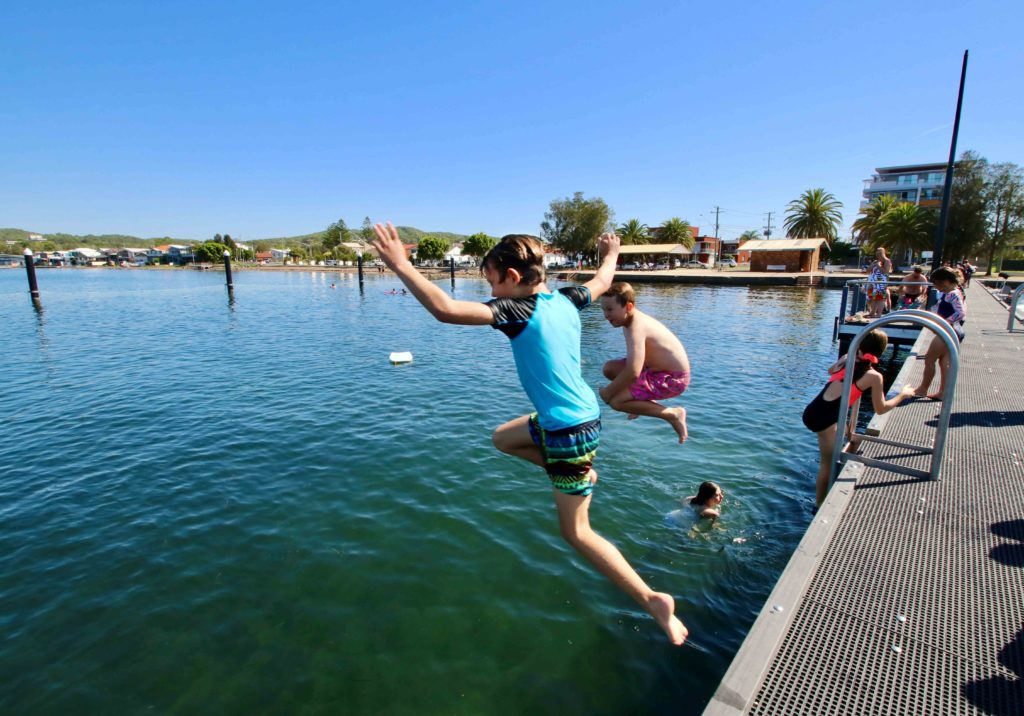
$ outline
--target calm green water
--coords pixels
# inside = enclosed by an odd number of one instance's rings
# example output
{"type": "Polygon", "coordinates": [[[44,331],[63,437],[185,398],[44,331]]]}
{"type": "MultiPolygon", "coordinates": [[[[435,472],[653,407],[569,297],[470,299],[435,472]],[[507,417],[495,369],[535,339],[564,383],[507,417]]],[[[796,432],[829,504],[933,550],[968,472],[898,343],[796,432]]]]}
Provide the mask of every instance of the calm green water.
{"type": "MultiPolygon", "coordinates": [[[[493,450],[490,430],[530,409],[516,377],[506,337],[490,328],[441,326],[411,298],[383,293],[400,285],[391,277],[370,276],[361,295],[351,274],[236,272],[236,302],[229,306],[221,273],[188,271],[40,270],[44,311],[37,315],[29,302],[23,269],[0,270],[0,309],[4,386],[0,398],[0,713],[699,714],[810,520],[817,443],[799,419],[835,354],[830,338],[839,292],[783,289],[640,286],[640,305],[682,336],[694,367],[694,383],[681,402],[689,409],[690,441],[680,447],[667,423],[606,412],[592,520],[655,588],[673,593],[692,640],[680,650],[669,645],[653,622],[561,542],[546,477],[539,470],[493,450]],[[719,530],[696,534],[667,517],[704,478],[722,482],[727,497],[719,530]],[[415,363],[395,368],[386,360],[393,350],[410,350],[415,363]]],[[[592,307],[584,313],[584,374],[596,388],[603,360],[623,354],[622,337],[592,307]]],[[[483,280],[459,279],[457,298],[486,300],[483,280]]]]}

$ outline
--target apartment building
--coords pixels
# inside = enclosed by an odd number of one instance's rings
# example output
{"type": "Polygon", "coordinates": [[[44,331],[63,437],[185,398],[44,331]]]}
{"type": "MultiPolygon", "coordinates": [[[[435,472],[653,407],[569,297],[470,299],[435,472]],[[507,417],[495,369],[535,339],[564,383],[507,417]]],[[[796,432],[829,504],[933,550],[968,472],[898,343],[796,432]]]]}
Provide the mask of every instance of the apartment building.
{"type": "Polygon", "coordinates": [[[940,208],[947,164],[943,163],[913,165],[876,168],[873,177],[864,181],[863,196],[861,208],[866,207],[873,199],[885,194],[894,195],[901,201],[925,207],[940,208]]]}

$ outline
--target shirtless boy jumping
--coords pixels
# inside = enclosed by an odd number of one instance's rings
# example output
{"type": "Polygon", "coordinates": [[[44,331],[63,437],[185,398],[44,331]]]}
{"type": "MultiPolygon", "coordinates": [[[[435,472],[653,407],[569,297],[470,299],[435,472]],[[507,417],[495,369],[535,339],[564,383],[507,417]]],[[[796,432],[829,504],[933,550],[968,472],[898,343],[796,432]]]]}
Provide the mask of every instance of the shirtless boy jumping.
{"type": "Polygon", "coordinates": [[[686,352],[680,340],[663,324],[635,307],[635,292],[629,283],[618,282],[612,284],[600,299],[604,316],[614,328],[623,328],[626,342],[626,358],[607,361],[603,369],[604,374],[611,382],[599,391],[602,399],[613,409],[628,413],[630,420],[642,415],[660,418],[672,425],[682,443],[687,439],[686,410],[681,407],[667,407],[655,401],[680,396],[690,384],[690,366],[686,352]]]}

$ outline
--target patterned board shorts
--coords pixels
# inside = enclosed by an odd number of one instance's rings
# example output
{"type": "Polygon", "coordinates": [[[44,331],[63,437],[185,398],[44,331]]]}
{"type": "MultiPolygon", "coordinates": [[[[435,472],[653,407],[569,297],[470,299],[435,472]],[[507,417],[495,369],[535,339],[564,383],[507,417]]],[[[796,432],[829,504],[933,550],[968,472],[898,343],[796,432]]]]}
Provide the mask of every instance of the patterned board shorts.
{"type": "Polygon", "coordinates": [[[545,462],[545,468],[554,489],[569,495],[587,496],[592,492],[593,486],[588,476],[599,445],[601,428],[600,418],[576,426],[557,430],[545,430],[539,425],[537,412],[530,415],[528,426],[532,440],[541,449],[545,462]]]}
{"type": "Polygon", "coordinates": [[[681,395],[688,387],[690,383],[690,371],[652,371],[644,369],[629,389],[634,399],[639,400],[659,400],[671,398],[681,395]]]}

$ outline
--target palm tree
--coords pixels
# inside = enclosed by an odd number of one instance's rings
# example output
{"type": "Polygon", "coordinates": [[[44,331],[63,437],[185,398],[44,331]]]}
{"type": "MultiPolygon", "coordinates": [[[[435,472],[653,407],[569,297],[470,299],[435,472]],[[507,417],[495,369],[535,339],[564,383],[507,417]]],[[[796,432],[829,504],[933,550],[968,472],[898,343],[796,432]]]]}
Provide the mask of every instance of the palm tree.
{"type": "Polygon", "coordinates": [[[634,218],[629,220],[624,224],[617,228],[617,232],[623,245],[632,245],[649,243],[649,230],[647,225],[642,223],[639,219],[634,218]]]}
{"type": "Polygon", "coordinates": [[[894,194],[882,194],[871,201],[868,205],[860,210],[860,217],[854,221],[852,227],[857,237],[857,243],[864,245],[872,243],[874,230],[881,218],[890,210],[900,203],[894,194]]]}
{"type": "Polygon", "coordinates": [[[693,230],[691,225],[687,221],[680,218],[673,217],[666,221],[657,229],[657,243],[681,244],[688,248],[692,248],[694,243],[693,230]]]}
{"type": "Polygon", "coordinates": [[[791,201],[787,207],[787,214],[784,224],[788,238],[825,238],[831,242],[836,238],[838,225],[842,223],[841,203],[831,194],[820,188],[806,190],[797,200],[791,201]]]}
{"type": "Polygon", "coordinates": [[[758,231],[754,230],[748,230],[740,234],[737,240],[741,246],[746,241],[756,240],[760,240],[762,237],[758,231]]]}
{"type": "Polygon", "coordinates": [[[908,203],[898,203],[883,214],[873,228],[870,248],[874,250],[883,246],[889,250],[890,255],[898,257],[907,253],[916,253],[930,248],[936,224],[935,211],[908,203]]]}

